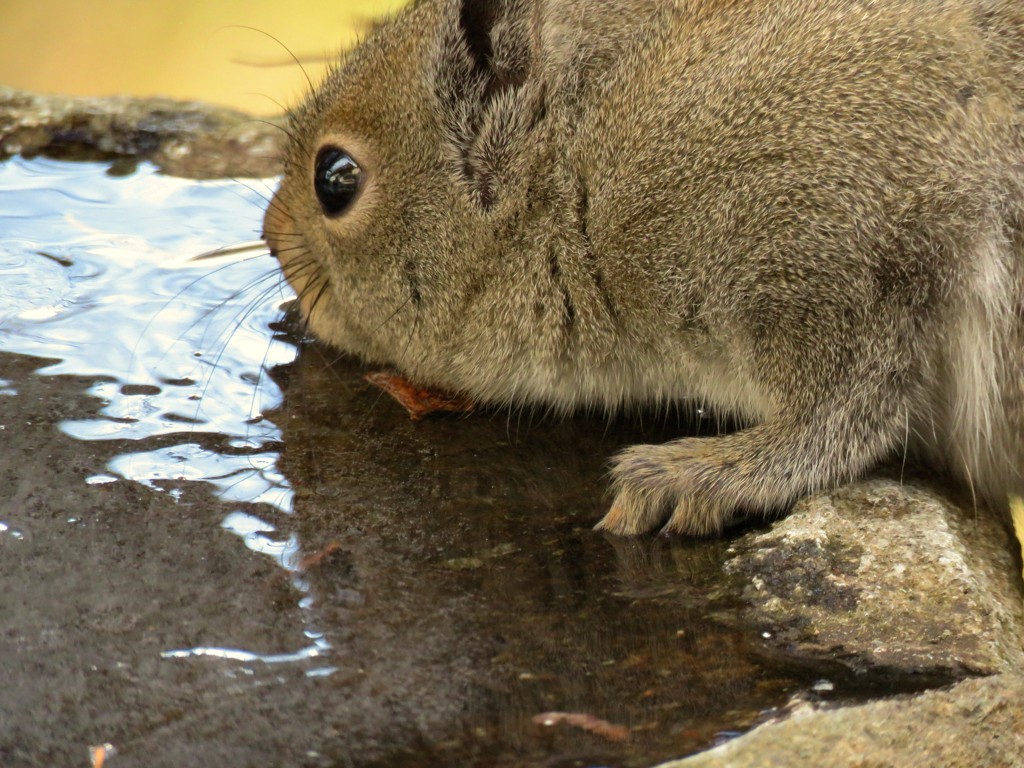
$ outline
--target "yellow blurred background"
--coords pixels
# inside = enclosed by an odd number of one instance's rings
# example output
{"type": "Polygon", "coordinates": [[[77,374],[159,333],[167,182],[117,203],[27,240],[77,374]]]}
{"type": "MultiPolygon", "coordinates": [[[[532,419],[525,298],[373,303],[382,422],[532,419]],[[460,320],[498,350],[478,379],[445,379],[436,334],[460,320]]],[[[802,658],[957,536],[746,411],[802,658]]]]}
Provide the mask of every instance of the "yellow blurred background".
{"type": "Polygon", "coordinates": [[[121,94],[199,99],[260,114],[280,113],[279,104],[294,105],[307,89],[306,78],[280,44],[248,26],[279,39],[301,62],[315,84],[331,60],[356,40],[358,30],[374,17],[397,10],[404,0],[302,0],[296,2],[261,0],[61,0],[0,0],[0,84],[39,92],[95,96],[121,94]]]}

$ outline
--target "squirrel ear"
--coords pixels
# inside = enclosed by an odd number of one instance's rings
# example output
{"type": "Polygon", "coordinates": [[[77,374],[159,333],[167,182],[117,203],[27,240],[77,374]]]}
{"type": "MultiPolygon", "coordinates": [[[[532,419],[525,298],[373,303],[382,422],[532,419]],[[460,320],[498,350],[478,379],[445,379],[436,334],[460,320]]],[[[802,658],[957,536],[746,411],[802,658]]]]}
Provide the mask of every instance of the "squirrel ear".
{"type": "Polygon", "coordinates": [[[505,183],[513,172],[512,163],[518,141],[532,129],[538,115],[543,111],[544,89],[538,77],[540,69],[539,16],[535,0],[452,0],[448,26],[441,41],[442,49],[435,75],[435,88],[449,142],[449,147],[459,176],[470,188],[484,208],[490,208],[501,195],[505,183]]]}
{"type": "Polygon", "coordinates": [[[459,25],[473,69],[473,74],[482,80],[485,101],[505,90],[520,86],[526,81],[532,58],[533,19],[532,4],[527,0],[461,0],[459,12],[459,25]]]}

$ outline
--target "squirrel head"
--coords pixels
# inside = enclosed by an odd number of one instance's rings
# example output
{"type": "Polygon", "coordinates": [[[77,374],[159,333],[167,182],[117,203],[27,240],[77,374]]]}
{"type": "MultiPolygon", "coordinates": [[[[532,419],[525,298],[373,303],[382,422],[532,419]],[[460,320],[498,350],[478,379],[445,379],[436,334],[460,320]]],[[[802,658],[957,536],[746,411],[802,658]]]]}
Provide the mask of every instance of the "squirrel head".
{"type": "Polygon", "coordinates": [[[526,218],[543,216],[544,196],[532,189],[545,155],[545,88],[542,29],[532,0],[430,0],[416,3],[372,30],[293,114],[282,182],[265,216],[264,236],[298,297],[308,328],[320,339],[372,362],[393,364],[425,384],[477,390],[472,369],[493,361],[493,396],[508,399],[496,369],[515,356],[519,337],[543,335],[543,318],[529,317],[529,327],[516,328],[517,319],[504,316],[547,301],[522,267],[526,218]],[[487,323],[511,325],[503,339],[487,323]]]}

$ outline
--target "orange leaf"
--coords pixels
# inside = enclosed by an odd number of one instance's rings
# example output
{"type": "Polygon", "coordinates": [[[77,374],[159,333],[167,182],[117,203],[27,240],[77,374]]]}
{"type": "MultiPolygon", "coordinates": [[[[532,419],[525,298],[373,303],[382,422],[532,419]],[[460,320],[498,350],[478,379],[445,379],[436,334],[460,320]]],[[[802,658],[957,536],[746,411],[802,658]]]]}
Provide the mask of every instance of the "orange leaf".
{"type": "Polygon", "coordinates": [[[473,411],[476,406],[470,400],[456,395],[417,387],[399,374],[384,372],[367,374],[364,379],[378,387],[398,401],[408,412],[412,420],[417,421],[430,414],[447,412],[466,413],[473,411]]]}

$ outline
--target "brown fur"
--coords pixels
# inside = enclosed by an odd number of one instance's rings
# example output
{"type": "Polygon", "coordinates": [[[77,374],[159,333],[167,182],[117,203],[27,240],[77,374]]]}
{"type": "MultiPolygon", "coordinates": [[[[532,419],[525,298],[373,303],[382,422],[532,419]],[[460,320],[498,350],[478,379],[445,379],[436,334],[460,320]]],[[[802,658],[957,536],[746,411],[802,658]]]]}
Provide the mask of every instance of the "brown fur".
{"type": "Polygon", "coordinates": [[[631,447],[614,461],[616,500],[601,526],[629,535],[660,527],[687,534],[715,531],[739,513],[778,510],[802,494],[856,477],[888,454],[916,448],[943,462],[993,505],[1022,490],[1024,411],[1024,2],[1013,0],[423,0],[376,28],[294,115],[285,178],[267,214],[265,236],[295,288],[314,334],[372,362],[394,364],[415,381],[497,404],[539,403],[561,409],[698,399],[737,415],[750,426],[734,434],[631,447]],[[335,219],[322,215],[312,184],[314,157],[324,144],[346,148],[363,168],[368,181],[352,209],[335,219]]]}

